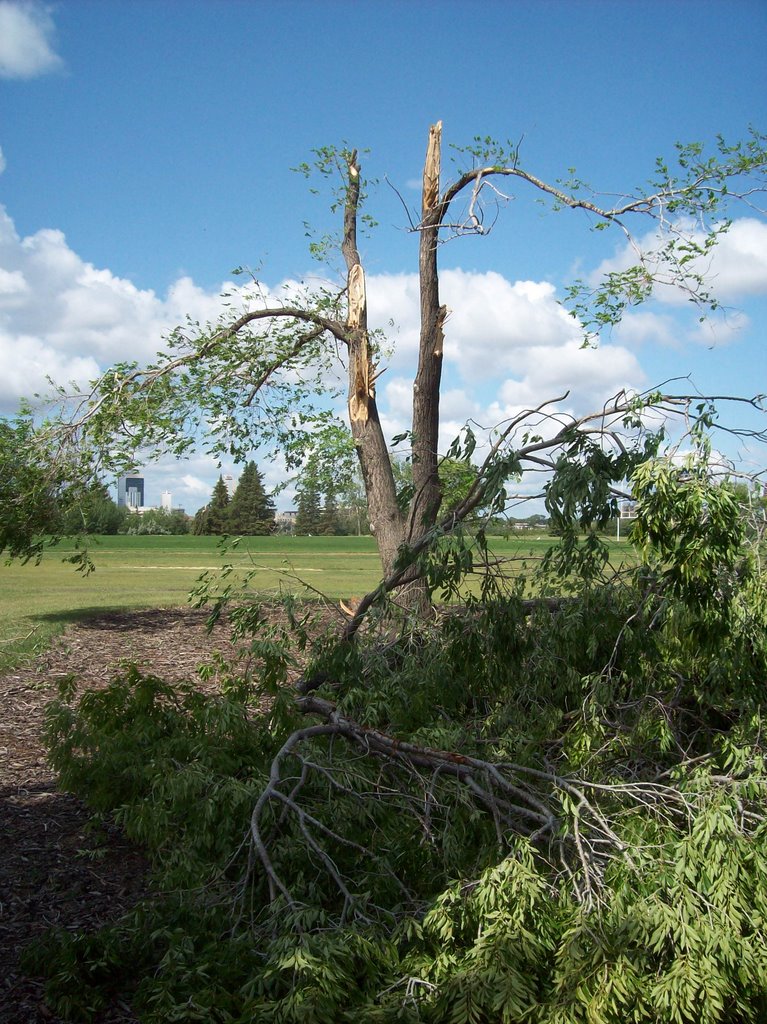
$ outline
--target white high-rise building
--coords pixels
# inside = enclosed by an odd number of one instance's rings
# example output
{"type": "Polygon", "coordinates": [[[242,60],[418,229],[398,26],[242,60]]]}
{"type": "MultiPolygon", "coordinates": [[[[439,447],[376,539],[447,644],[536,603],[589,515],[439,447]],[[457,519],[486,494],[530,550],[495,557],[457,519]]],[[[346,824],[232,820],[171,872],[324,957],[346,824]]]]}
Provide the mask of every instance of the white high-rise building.
{"type": "Polygon", "coordinates": [[[163,511],[170,513],[172,509],[172,497],[171,492],[166,490],[162,492],[161,499],[161,507],[163,511]]]}
{"type": "Polygon", "coordinates": [[[236,487],[235,482],[233,476],[229,475],[224,475],[223,478],[228,493],[231,498],[234,494],[236,487]]]}

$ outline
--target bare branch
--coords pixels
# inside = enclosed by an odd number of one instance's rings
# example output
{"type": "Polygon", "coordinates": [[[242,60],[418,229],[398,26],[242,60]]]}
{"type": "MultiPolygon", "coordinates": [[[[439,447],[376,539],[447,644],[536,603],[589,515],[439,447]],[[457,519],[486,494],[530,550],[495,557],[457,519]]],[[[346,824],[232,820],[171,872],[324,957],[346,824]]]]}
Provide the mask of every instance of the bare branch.
{"type": "MultiPolygon", "coordinates": [[[[332,702],[311,693],[295,698],[298,709],[304,714],[320,716],[324,724],[298,729],[288,738],[273,760],[269,780],[254,809],[251,822],[251,842],[266,876],[272,901],[281,897],[294,908],[298,905],[288,886],[275,872],[260,821],[269,802],[277,801],[295,820],[309,852],[313,853],[342,897],[341,920],[351,913],[363,920],[371,919],[324,841],[354,850],[360,856],[378,862],[376,854],[359,839],[347,836],[339,825],[330,825],[300,803],[295,785],[288,794],[281,787],[292,779],[282,771],[287,757],[300,759],[302,780],[309,770],[325,781],[332,792],[354,796],[373,807],[378,799],[400,799],[403,810],[420,822],[426,841],[434,841],[430,824],[439,786],[442,813],[453,798],[442,782],[452,780],[492,817],[500,849],[509,846],[512,835],[526,836],[559,861],[578,899],[588,904],[600,899],[604,871],[610,860],[620,856],[634,870],[638,870],[625,843],[617,834],[614,821],[624,808],[640,807],[668,823],[689,827],[695,815],[695,802],[714,786],[729,788],[738,783],[730,775],[713,776],[701,782],[700,794],[692,787],[665,786],[656,780],[639,779],[609,784],[511,762],[497,762],[452,751],[435,749],[405,741],[342,715],[332,702]],[[342,738],[365,759],[381,759],[388,767],[386,785],[366,786],[359,794],[335,776],[348,773],[349,757],[344,755],[337,766],[302,753],[300,747],[310,747],[317,738],[342,738]],[[405,772],[401,786],[392,786],[393,767],[405,772]],[[424,795],[420,799],[408,791],[414,786],[424,795]]],[[[743,828],[758,827],[765,815],[743,807],[743,828]]],[[[683,759],[675,770],[696,768],[701,758],[683,759]]],[[[388,865],[383,865],[408,899],[410,894],[388,865]]]]}

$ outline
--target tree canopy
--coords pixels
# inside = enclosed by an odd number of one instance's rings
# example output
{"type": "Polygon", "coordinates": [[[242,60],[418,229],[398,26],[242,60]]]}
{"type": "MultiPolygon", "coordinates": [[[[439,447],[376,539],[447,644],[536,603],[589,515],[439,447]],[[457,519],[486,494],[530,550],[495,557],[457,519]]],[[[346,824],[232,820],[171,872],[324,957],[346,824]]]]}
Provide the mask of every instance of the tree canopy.
{"type": "Polygon", "coordinates": [[[207,504],[197,511],[193,523],[193,533],[197,535],[223,535],[228,533],[228,517],[230,498],[223,476],[219,475],[210,500],[207,504]]]}

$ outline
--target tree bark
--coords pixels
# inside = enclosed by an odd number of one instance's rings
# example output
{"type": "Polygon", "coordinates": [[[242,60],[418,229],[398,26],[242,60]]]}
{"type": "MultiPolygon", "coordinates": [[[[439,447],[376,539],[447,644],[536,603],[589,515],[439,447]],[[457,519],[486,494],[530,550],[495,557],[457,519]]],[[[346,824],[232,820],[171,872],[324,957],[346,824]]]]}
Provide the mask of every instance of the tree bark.
{"type": "Polygon", "coordinates": [[[447,309],[440,305],[437,253],[440,218],[440,178],[442,121],[431,126],[423,175],[422,208],[419,251],[420,326],[419,361],[413,389],[412,452],[414,493],[408,513],[406,529],[406,541],[414,541],[435,524],[441,501],[441,491],[438,472],[439,404],[443,357],[443,326],[447,309]]]}
{"type": "Polygon", "coordinates": [[[357,217],[360,193],[360,169],[354,151],[349,158],[342,249],[347,269],[348,306],[347,331],[348,357],[348,406],[350,426],[361,468],[366,492],[370,521],[377,543],[385,576],[391,572],[399,549],[405,537],[403,517],[397,502],[396,489],[386,442],[380,422],[375,397],[375,365],[368,331],[365,277],[357,246],[357,217]]]}
{"type": "MultiPolygon", "coordinates": [[[[440,304],[437,255],[438,237],[444,206],[440,196],[441,122],[431,126],[423,174],[422,213],[419,251],[420,318],[421,322],[418,365],[413,390],[412,453],[414,494],[405,517],[398,506],[390,456],[379,420],[375,396],[376,369],[368,331],[364,268],[361,264],[356,237],[360,187],[360,171],[354,151],[349,160],[342,249],[347,269],[348,306],[347,339],[349,358],[348,408],[350,424],[364,479],[371,524],[379,549],[385,578],[391,575],[400,546],[414,543],[435,525],[442,497],[438,473],[439,405],[443,357],[443,327],[447,310],[440,304]]],[[[415,571],[406,573],[402,583],[410,583],[405,602],[412,609],[427,606],[429,597],[424,581],[417,581],[415,571]]]]}

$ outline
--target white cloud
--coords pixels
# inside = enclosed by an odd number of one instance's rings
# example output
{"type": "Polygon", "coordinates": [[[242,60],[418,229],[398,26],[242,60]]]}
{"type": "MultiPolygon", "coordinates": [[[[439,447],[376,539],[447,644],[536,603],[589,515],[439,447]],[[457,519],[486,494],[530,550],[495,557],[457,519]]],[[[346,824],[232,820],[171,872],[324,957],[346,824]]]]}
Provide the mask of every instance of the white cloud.
{"type": "MultiPolygon", "coordinates": [[[[553,286],[547,282],[509,281],[499,274],[448,270],[441,277],[441,298],[453,311],[445,324],[445,385],[443,389],[441,445],[449,443],[468,419],[490,426],[542,401],[569,392],[568,407],[571,411],[590,412],[623,388],[638,388],[646,379],[635,355],[618,338],[595,349],[584,349],[577,323],[559,306],[553,286]],[[466,386],[456,388],[455,377],[466,386]]],[[[372,323],[384,326],[386,313],[397,325],[397,351],[389,366],[394,375],[382,379],[379,391],[384,423],[388,436],[404,431],[409,425],[412,401],[412,383],[410,375],[417,351],[419,306],[417,275],[377,275],[367,280],[372,323]]]]}
{"type": "Polygon", "coordinates": [[[635,390],[645,382],[645,376],[635,356],[623,347],[607,344],[595,349],[581,347],[579,343],[569,342],[555,350],[534,347],[525,351],[520,360],[519,373],[514,377],[507,378],[499,388],[498,401],[491,406],[489,411],[495,423],[516,415],[527,408],[534,408],[546,400],[568,396],[559,407],[578,415],[597,410],[622,389],[635,390]]]}
{"type": "Polygon", "coordinates": [[[15,295],[22,296],[29,291],[29,286],[23,274],[19,271],[8,271],[0,268],[0,294],[6,297],[10,297],[15,295]]]}
{"type": "Polygon", "coordinates": [[[696,323],[693,329],[688,332],[687,336],[692,342],[712,348],[724,347],[737,341],[739,336],[750,326],[750,318],[740,311],[725,311],[696,323]]]}
{"type": "Polygon", "coordinates": [[[671,316],[648,311],[626,313],[614,332],[614,337],[621,343],[636,349],[648,343],[655,343],[670,348],[681,348],[681,339],[679,325],[671,316]]]}
{"type": "Polygon", "coordinates": [[[90,356],[72,356],[57,350],[54,346],[38,337],[22,334],[11,335],[0,328],[0,363],[3,367],[3,372],[0,376],[0,410],[12,411],[16,408],[21,397],[32,398],[33,394],[47,390],[47,376],[59,381],[77,380],[85,381],[96,376],[99,370],[97,362],[90,356]]]}
{"type": "Polygon", "coordinates": [[[750,319],[743,312],[723,309],[714,312],[702,320],[696,319],[693,325],[680,323],[668,314],[646,311],[626,313],[614,332],[615,340],[631,348],[639,348],[647,344],[657,344],[663,347],[680,350],[688,343],[714,348],[734,343],[750,325],[750,319]]]}
{"type": "MultiPolygon", "coordinates": [[[[454,366],[464,379],[476,382],[484,378],[497,378],[515,367],[519,352],[532,346],[549,347],[580,341],[581,337],[577,323],[558,303],[553,285],[546,282],[521,281],[511,282],[496,272],[478,273],[455,269],[443,271],[440,280],[441,298],[450,311],[445,326],[444,363],[454,366]]],[[[370,275],[367,289],[371,325],[382,328],[396,342],[396,352],[389,365],[397,372],[414,361],[418,349],[419,333],[419,295],[417,274],[370,275]]]]}
{"type": "Polygon", "coordinates": [[[208,497],[211,492],[211,486],[209,482],[191,474],[185,474],[179,478],[185,492],[190,495],[208,497]]]}
{"type": "MultiPolygon", "coordinates": [[[[747,296],[767,293],[767,223],[752,217],[745,217],[734,220],[728,230],[722,234],[712,251],[706,256],[692,261],[690,269],[702,275],[716,297],[720,302],[731,302],[747,296]]],[[[637,263],[637,248],[627,243],[610,258],[603,261],[588,278],[590,284],[595,287],[607,273],[629,269],[637,263]]],[[[670,286],[662,286],[656,290],[655,297],[666,304],[679,305],[687,302],[687,296],[678,289],[670,286]]],[[[651,252],[664,242],[652,232],[637,240],[639,250],[651,252]]],[[[704,236],[700,231],[689,231],[689,237],[697,244],[703,244],[704,236]]]]}
{"type": "Polygon", "coordinates": [[[494,272],[479,274],[450,269],[442,275],[442,299],[452,311],[445,325],[445,360],[456,364],[465,378],[496,377],[516,366],[520,355],[531,348],[554,348],[570,343],[580,344],[581,335],[577,324],[557,302],[554,286],[546,282],[521,281],[511,282],[494,272]]]}
{"type": "Polygon", "coordinates": [[[368,276],[366,283],[369,325],[373,328],[383,330],[387,337],[395,346],[395,357],[385,361],[389,368],[395,370],[403,363],[409,364],[417,355],[419,340],[419,287],[417,274],[378,274],[368,276]]]}
{"type": "Polygon", "coordinates": [[[744,296],[767,293],[767,224],[753,218],[743,218],[733,222],[729,229],[721,238],[713,253],[710,263],[710,273],[715,292],[724,300],[730,301],[744,296]]]}
{"type": "Polygon", "coordinates": [[[11,411],[20,399],[46,389],[46,374],[61,383],[72,381],[82,385],[114,362],[151,359],[161,345],[163,336],[186,319],[187,313],[202,322],[215,321],[223,309],[219,290],[209,293],[197,287],[188,277],[177,280],[163,299],[151,290],[138,289],[132,282],[82,260],[68,245],[62,232],[45,228],[26,238],[19,238],[11,219],[0,206],[0,343],[7,371],[0,382],[0,410],[11,411]]]}
{"type": "Polygon", "coordinates": [[[64,63],[54,50],[55,26],[48,7],[32,0],[0,0],[0,78],[15,79],[26,79],[36,77],[60,69],[64,63]]]}

